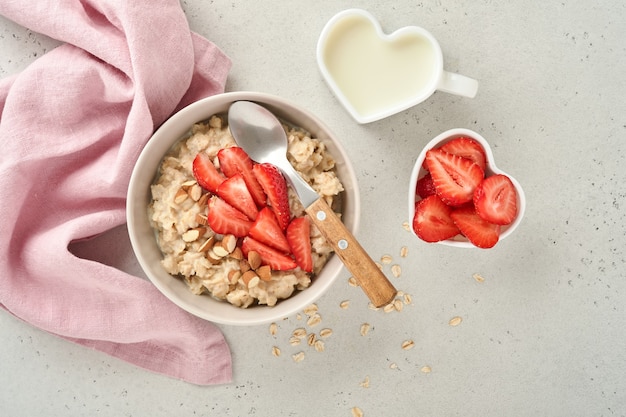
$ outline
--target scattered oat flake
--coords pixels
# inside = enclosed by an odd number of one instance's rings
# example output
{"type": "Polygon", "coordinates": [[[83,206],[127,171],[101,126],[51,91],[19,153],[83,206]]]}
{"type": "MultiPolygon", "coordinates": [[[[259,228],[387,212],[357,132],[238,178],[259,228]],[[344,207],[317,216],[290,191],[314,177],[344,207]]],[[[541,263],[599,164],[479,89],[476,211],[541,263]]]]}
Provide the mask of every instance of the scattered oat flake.
{"type": "Polygon", "coordinates": [[[325,343],[321,340],[316,340],[314,344],[314,349],[318,352],[323,352],[325,348],[325,343]]]}
{"type": "Polygon", "coordinates": [[[424,366],[421,368],[421,372],[424,373],[430,373],[432,370],[430,366],[424,366]]]}
{"type": "Polygon", "coordinates": [[[403,222],[402,226],[406,231],[410,231],[410,226],[408,222],[406,221],[404,222],[403,222]]]}
{"type": "Polygon", "coordinates": [[[318,314],[316,313],[309,317],[309,318],[307,321],[307,325],[311,327],[313,327],[321,323],[321,316],[318,314]]]}
{"type": "Polygon", "coordinates": [[[364,388],[369,388],[370,384],[370,380],[369,376],[366,376],[365,378],[359,385],[364,388]]]}
{"type": "Polygon", "coordinates": [[[476,273],[472,275],[475,280],[476,281],[480,283],[484,282],[485,279],[480,274],[476,273]]]}
{"type": "Polygon", "coordinates": [[[302,315],[298,313],[296,316],[296,320],[300,321],[302,319],[302,315]]]}
{"type": "Polygon", "coordinates": [[[391,263],[393,259],[391,255],[387,254],[386,254],[381,257],[381,263],[384,265],[390,264],[391,263]]]}
{"type": "Polygon", "coordinates": [[[400,276],[402,272],[401,266],[397,264],[395,264],[391,267],[391,271],[394,277],[396,278],[400,277],[400,276]]]}
{"type": "Polygon", "coordinates": [[[315,343],[316,339],[316,335],[313,333],[312,333],[307,336],[307,342],[309,346],[313,346],[315,343]]]}
{"type": "Polygon", "coordinates": [[[352,416],[355,417],[363,417],[364,415],[363,411],[358,407],[353,407],[351,410],[352,416]]]}
{"type": "Polygon", "coordinates": [[[413,340],[407,340],[403,342],[401,346],[403,350],[408,350],[413,348],[415,344],[413,340]]]}
{"type": "Polygon", "coordinates": [[[318,307],[316,304],[312,304],[308,306],[303,310],[303,311],[306,315],[310,317],[318,311],[318,307]]]}
{"type": "Polygon", "coordinates": [[[331,336],[333,332],[332,329],[328,328],[323,328],[319,333],[320,337],[325,338],[327,338],[331,336]]]}
{"type": "Polygon", "coordinates": [[[403,299],[404,297],[404,304],[412,304],[413,302],[413,297],[411,297],[411,294],[404,294],[403,299]]]}
{"type": "Polygon", "coordinates": [[[386,313],[389,313],[395,310],[395,308],[393,302],[388,304],[383,307],[383,311],[386,313]]]}
{"type": "Polygon", "coordinates": [[[398,367],[396,363],[394,362],[390,364],[389,368],[392,369],[397,369],[398,367]]]}
{"type": "Polygon", "coordinates": [[[404,258],[408,256],[408,248],[407,246],[403,246],[402,248],[401,246],[400,255],[403,259],[404,258]]]}
{"type": "Polygon", "coordinates": [[[457,326],[462,322],[462,318],[460,316],[456,316],[450,319],[448,324],[451,326],[457,326]]]}
{"type": "Polygon", "coordinates": [[[297,363],[303,361],[305,357],[305,355],[303,351],[297,353],[292,355],[292,357],[293,361],[297,363]]]}
{"type": "Polygon", "coordinates": [[[358,283],[354,277],[350,277],[348,281],[349,285],[355,287],[359,286],[358,283]]]}
{"type": "Polygon", "coordinates": [[[306,333],[306,329],[302,328],[296,328],[292,333],[293,336],[297,338],[302,338],[306,337],[307,331],[306,333]]]}
{"type": "Polygon", "coordinates": [[[366,336],[368,333],[370,329],[370,324],[368,323],[363,323],[360,328],[360,333],[362,336],[366,336]]]}
{"type": "Polygon", "coordinates": [[[373,303],[370,302],[368,305],[368,308],[372,310],[376,311],[380,308],[378,307],[376,307],[373,303]]]}
{"type": "Polygon", "coordinates": [[[277,333],[277,324],[275,323],[271,323],[269,329],[270,334],[272,335],[276,335],[277,333]]]}
{"type": "Polygon", "coordinates": [[[347,309],[349,306],[350,302],[349,300],[346,300],[342,301],[339,305],[341,309],[347,309]]]}
{"type": "Polygon", "coordinates": [[[293,336],[289,339],[289,344],[292,346],[296,346],[300,344],[301,340],[300,338],[293,336]]]}
{"type": "Polygon", "coordinates": [[[393,303],[395,310],[399,312],[403,310],[403,307],[404,305],[402,301],[398,299],[395,299],[393,303]]]}
{"type": "Polygon", "coordinates": [[[281,352],[280,348],[276,347],[278,346],[273,346],[272,348],[272,352],[273,356],[277,357],[280,356],[281,352]]]}

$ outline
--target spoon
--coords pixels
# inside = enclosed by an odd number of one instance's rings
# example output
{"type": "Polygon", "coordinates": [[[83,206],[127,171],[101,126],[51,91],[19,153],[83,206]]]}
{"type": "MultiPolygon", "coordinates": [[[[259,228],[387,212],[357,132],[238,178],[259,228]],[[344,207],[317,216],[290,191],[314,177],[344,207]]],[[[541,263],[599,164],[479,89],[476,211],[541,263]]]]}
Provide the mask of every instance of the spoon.
{"type": "Polygon", "coordinates": [[[305,182],[287,159],[287,151],[288,141],[281,123],[269,110],[257,104],[246,101],[237,101],[231,105],[228,114],[228,121],[231,132],[237,144],[243,148],[251,159],[259,163],[271,163],[280,169],[294,189],[310,218],[333,248],[335,252],[359,284],[373,304],[378,308],[388,304],[395,298],[397,291],[371,258],[324,200],[305,182]]]}

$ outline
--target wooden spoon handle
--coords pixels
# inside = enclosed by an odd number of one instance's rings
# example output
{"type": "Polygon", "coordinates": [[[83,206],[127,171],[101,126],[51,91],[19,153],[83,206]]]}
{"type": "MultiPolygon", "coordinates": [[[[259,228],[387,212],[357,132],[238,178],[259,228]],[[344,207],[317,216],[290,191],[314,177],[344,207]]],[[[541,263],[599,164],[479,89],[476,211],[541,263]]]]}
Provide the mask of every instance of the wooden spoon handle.
{"type": "Polygon", "coordinates": [[[397,291],[371,258],[328,205],[323,198],[319,198],[305,210],[313,222],[331,245],[336,253],[371,301],[377,308],[388,304],[395,298],[397,291]]]}

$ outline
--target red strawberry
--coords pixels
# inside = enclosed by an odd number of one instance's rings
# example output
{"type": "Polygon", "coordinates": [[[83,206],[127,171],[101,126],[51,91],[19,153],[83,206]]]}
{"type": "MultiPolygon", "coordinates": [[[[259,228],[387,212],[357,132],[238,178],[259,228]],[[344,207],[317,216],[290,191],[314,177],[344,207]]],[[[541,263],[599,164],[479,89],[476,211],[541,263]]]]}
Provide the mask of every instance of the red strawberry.
{"type": "Polygon", "coordinates": [[[426,174],[417,181],[416,191],[419,196],[423,199],[431,195],[436,194],[436,190],[430,173],[426,174]]]}
{"type": "Polygon", "coordinates": [[[313,268],[312,253],[310,237],[310,223],[308,217],[297,217],[292,220],[287,228],[286,235],[291,251],[295,258],[296,262],[301,269],[307,272],[312,272],[313,268]]]}
{"type": "Polygon", "coordinates": [[[232,234],[238,237],[242,237],[247,236],[252,225],[247,216],[218,197],[213,197],[209,200],[207,220],[209,225],[214,232],[221,234],[232,234]]]}
{"type": "Polygon", "coordinates": [[[454,139],[439,147],[443,151],[466,158],[470,159],[484,170],[486,169],[486,155],[484,150],[480,143],[468,137],[462,136],[454,139]]]}
{"type": "Polygon", "coordinates": [[[254,165],[253,171],[268,199],[271,207],[275,215],[282,230],[286,229],[289,223],[291,214],[289,205],[287,184],[282,174],[276,166],[268,163],[254,165]]]}
{"type": "Polygon", "coordinates": [[[515,187],[509,178],[505,175],[497,174],[484,179],[475,190],[473,199],[477,214],[486,221],[501,225],[506,225],[511,223],[515,218],[517,214],[517,195],[515,187]]]}
{"type": "Polygon", "coordinates": [[[211,160],[208,154],[201,152],[196,155],[192,164],[192,171],[195,178],[199,185],[205,189],[214,193],[216,193],[218,187],[226,178],[219,172],[211,160]]]}
{"type": "Polygon", "coordinates": [[[258,214],[258,209],[247,187],[242,174],[238,173],[223,181],[217,189],[217,195],[229,204],[245,214],[249,220],[255,220],[258,214]]]}
{"type": "Polygon", "coordinates": [[[242,251],[247,258],[249,251],[256,251],[261,257],[263,264],[269,265],[272,270],[290,270],[296,268],[297,266],[296,262],[289,256],[282,253],[248,236],[243,239],[242,246],[242,251]]]}
{"type": "Polygon", "coordinates": [[[242,175],[251,195],[258,206],[262,207],[266,205],[266,197],[252,170],[254,164],[245,151],[239,147],[222,148],[217,154],[222,172],[228,177],[230,177],[238,173],[242,175]]]}
{"type": "Polygon", "coordinates": [[[260,210],[257,217],[249,231],[249,236],[260,242],[286,253],[290,252],[290,247],[287,239],[280,226],[279,225],[273,212],[270,208],[266,207],[260,210]]]}
{"type": "Polygon", "coordinates": [[[432,149],[427,152],[426,157],[426,163],[430,172],[438,196],[447,204],[455,206],[461,205],[472,200],[474,191],[484,177],[484,171],[476,164],[469,159],[448,153],[439,149],[432,149]]]}
{"type": "Polygon", "coordinates": [[[491,248],[499,241],[500,226],[483,220],[475,211],[474,206],[468,205],[457,209],[454,209],[450,215],[456,225],[464,236],[474,245],[480,248],[491,248]]]}
{"type": "Polygon", "coordinates": [[[452,208],[444,203],[437,195],[431,195],[416,203],[415,214],[413,220],[413,229],[419,238],[427,242],[436,242],[454,237],[459,233],[459,229],[454,223],[450,216],[452,208]]]}

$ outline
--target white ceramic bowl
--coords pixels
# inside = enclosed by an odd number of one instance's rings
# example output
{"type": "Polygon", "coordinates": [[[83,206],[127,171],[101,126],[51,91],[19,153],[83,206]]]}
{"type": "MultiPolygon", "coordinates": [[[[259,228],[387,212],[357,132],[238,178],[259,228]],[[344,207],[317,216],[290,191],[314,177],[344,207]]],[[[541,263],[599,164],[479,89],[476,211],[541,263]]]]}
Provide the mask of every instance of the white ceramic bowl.
{"type": "MultiPolygon", "coordinates": [[[[434,148],[442,145],[460,136],[466,136],[475,140],[481,144],[485,151],[487,162],[485,175],[490,176],[496,174],[503,174],[508,176],[516,188],[518,200],[517,201],[518,213],[516,218],[511,224],[501,227],[500,241],[511,235],[519,225],[524,215],[526,206],[526,200],[525,195],[521,186],[517,180],[497,167],[494,161],[493,153],[489,144],[481,135],[473,131],[466,129],[456,128],[442,133],[433,139],[423,148],[416,161],[410,177],[411,179],[409,186],[409,221],[412,233],[417,237],[412,227],[413,220],[415,212],[415,204],[420,198],[416,194],[416,188],[418,179],[425,175],[426,171],[423,167],[423,165],[427,151],[434,148]]],[[[456,237],[438,242],[439,244],[456,247],[471,248],[476,247],[466,238],[458,234],[456,237]]]]}
{"type": "Polygon", "coordinates": [[[165,271],[161,265],[162,254],[156,242],[155,233],[150,224],[148,213],[148,205],[150,201],[150,186],[154,180],[161,160],[171,147],[187,133],[194,123],[205,120],[214,114],[225,113],[233,102],[241,100],[254,101],[268,108],[279,118],[305,129],[324,142],[336,161],[337,173],[344,186],[342,216],[344,224],[354,235],[358,226],[360,211],[360,199],[356,177],[347,155],[339,141],[324,123],[308,111],[287,100],[263,93],[245,92],[232,92],[214,96],[195,102],[172,116],[156,131],[138,158],[130,180],[127,199],[127,222],[132,247],[141,266],[152,283],[170,300],[183,309],[197,316],[210,321],[230,325],[255,325],[279,320],[301,310],[319,298],[333,283],[344,266],[338,257],[332,256],[321,272],[314,278],[310,287],[297,293],[273,307],[257,306],[243,309],[205,295],[200,296],[192,294],[183,281],[173,277],[165,271]]]}

